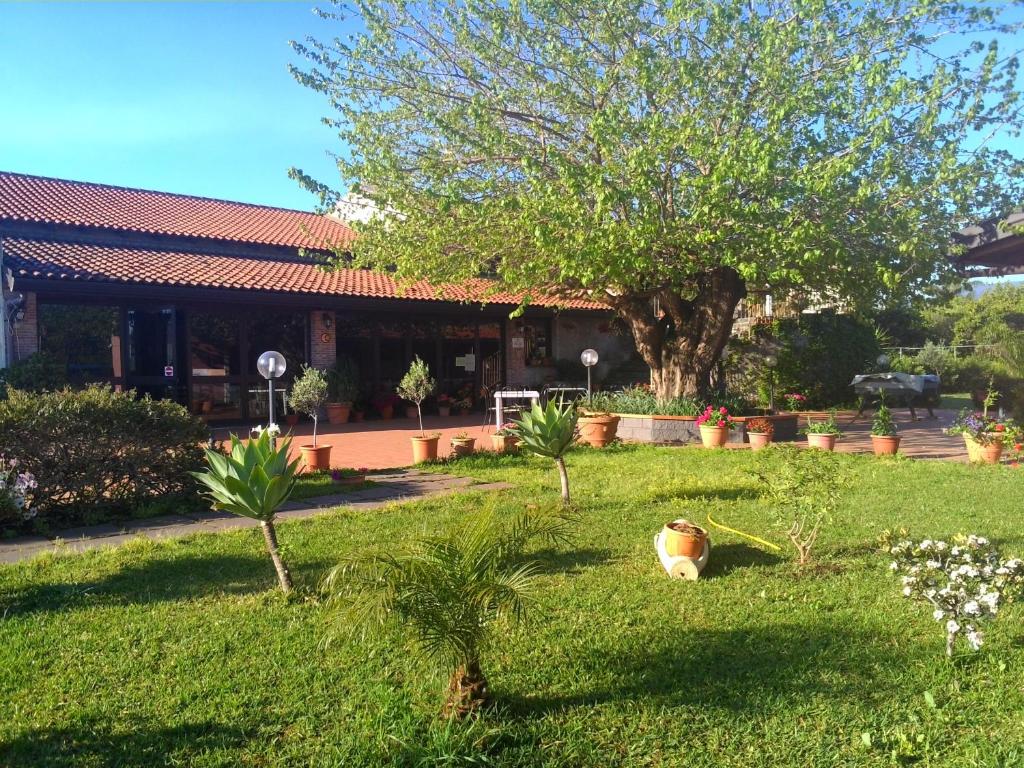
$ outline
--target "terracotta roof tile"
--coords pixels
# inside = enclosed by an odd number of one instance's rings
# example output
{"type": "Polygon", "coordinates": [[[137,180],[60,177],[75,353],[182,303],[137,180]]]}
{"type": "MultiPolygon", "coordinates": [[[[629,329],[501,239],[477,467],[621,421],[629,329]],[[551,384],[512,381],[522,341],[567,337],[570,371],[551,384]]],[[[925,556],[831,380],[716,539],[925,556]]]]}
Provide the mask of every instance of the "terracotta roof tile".
{"type": "Polygon", "coordinates": [[[328,249],[333,245],[344,246],[355,236],[352,230],[336,219],[314,213],[199,197],[5,172],[0,172],[0,222],[25,222],[72,226],[103,231],[118,231],[176,236],[278,246],[328,249]]]}
{"type": "MultiPolygon", "coordinates": [[[[490,282],[482,279],[440,290],[421,280],[401,291],[396,281],[388,275],[367,270],[345,269],[327,272],[311,262],[237,256],[214,255],[182,251],[162,251],[131,247],[98,245],[82,243],[5,238],[2,242],[5,265],[13,270],[15,278],[87,283],[137,284],[264,291],[298,294],[439,301],[482,301],[498,304],[518,304],[520,298],[507,293],[486,295],[490,282]]],[[[540,306],[580,309],[606,309],[602,304],[583,300],[540,299],[530,302],[540,306]]]]}

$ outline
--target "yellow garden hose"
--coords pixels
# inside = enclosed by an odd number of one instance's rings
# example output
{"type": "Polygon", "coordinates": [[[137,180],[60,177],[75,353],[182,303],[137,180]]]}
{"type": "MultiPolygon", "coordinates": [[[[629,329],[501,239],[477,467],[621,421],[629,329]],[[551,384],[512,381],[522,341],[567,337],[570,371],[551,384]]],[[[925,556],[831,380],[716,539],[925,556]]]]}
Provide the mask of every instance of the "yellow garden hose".
{"type": "Polygon", "coordinates": [[[777,545],[765,540],[719,523],[712,518],[711,514],[707,514],[707,518],[709,523],[717,528],[740,536],[763,545],[775,551],[781,551],[782,548],[777,545]]]}

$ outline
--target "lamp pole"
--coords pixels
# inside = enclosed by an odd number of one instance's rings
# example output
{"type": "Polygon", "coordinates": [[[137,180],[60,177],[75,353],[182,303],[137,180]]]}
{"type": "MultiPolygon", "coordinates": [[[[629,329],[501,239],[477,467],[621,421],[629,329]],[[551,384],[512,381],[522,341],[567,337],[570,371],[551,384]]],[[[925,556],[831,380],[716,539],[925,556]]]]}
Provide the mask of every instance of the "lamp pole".
{"type": "Polygon", "coordinates": [[[769,415],[775,415],[775,386],[774,371],[778,361],[774,355],[770,355],[765,358],[765,362],[769,370],[769,415]]]}
{"type": "Polygon", "coordinates": [[[591,348],[586,348],[581,354],[580,359],[582,364],[586,367],[587,373],[587,395],[589,400],[592,394],[591,368],[598,363],[599,357],[597,351],[591,348]]]}
{"type": "MultiPolygon", "coordinates": [[[[260,355],[257,361],[257,368],[260,374],[268,381],[269,403],[269,415],[268,428],[275,423],[274,403],[275,389],[275,380],[285,373],[287,366],[286,359],[277,351],[267,351],[260,355]]],[[[272,435],[272,442],[276,449],[276,438],[272,435]]]]}

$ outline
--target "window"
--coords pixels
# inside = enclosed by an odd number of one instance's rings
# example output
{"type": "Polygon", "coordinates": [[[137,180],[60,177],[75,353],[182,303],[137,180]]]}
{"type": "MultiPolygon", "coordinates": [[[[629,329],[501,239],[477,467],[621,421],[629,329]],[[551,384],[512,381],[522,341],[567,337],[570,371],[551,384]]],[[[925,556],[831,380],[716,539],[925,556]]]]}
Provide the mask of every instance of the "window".
{"type": "Polygon", "coordinates": [[[237,318],[225,315],[206,313],[194,313],[190,320],[190,362],[192,375],[203,377],[221,377],[240,374],[240,356],[239,323],[237,318]]]}
{"type": "Polygon", "coordinates": [[[552,365],[552,319],[532,319],[523,322],[525,364],[528,366],[537,366],[552,365]]]}
{"type": "Polygon", "coordinates": [[[305,313],[268,312],[261,313],[250,321],[248,343],[247,371],[250,375],[258,373],[256,363],[258,356],[263,352],[272,350],[281,353],[286,361],[285,380],[291,380],[300,370],[302,365],[306,360],[306,317],[305,313]]]}
{"type": "Polygon", "coordinates": [[[68,304],[40,304],[38,310],[39,316],[40,350],[65,368],[67,381],[73,384],[107,381],[121,377],[121,313],[117,307],[68,304]]]}

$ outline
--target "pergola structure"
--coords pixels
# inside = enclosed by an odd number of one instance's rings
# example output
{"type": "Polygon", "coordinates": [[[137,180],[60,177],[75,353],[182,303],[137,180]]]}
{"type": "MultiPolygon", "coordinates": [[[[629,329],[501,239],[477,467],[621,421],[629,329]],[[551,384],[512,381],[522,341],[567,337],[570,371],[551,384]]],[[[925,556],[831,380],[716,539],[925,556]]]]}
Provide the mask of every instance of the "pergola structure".
{"type": "Polygon", "coordinates": [[[971,277],[995,277],[1024,274],[1024,210],[1015,212],[1004,218],[988,220],[961,230],[955,237],[956,241],[966,247],[966,251],[956,258],[956,264],[960,267],[971,277]]]}

